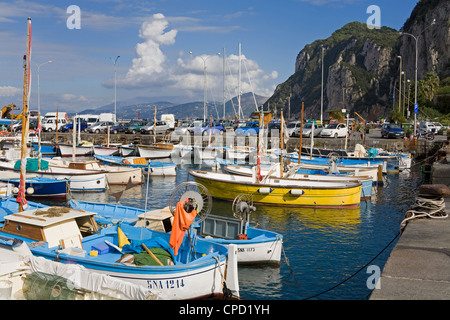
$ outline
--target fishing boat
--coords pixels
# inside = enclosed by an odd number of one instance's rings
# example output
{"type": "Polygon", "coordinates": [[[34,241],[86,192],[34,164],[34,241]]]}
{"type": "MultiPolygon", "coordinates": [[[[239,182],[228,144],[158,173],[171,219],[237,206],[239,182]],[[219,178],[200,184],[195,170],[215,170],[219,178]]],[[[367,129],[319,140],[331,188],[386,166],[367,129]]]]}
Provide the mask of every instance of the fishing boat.
{"type": "Polygon", "coordinates": [[[118,155],[119,153],[119,145],[111,145],[107,146],[101,145],[94,145],[93,147],[93,151],[95,155],[118,155]]]}
{"type": "MultiPolygon", "coordinates": [[[[283,178],[288,178],[298,180],[305,180],[349,182],[360,181],[362,185],[361,192],[361,200],[369,200],[372,196],[373,181],[371,176],[359,176],[337,173],[327,173],[322,170],[298,169],[294,166],[292,170],[283,173],[283,178]]],[[[224,167],[224,171],[228,173],[248,176],[252,176],[254,168],[248,166],[244,166],[228,165],[224,167]]],[[[280,173],[279,170],[274,170],[280,167],[276,164],[272,166],[266,166],[266,168],[261,168],[261,175],[265,176],[269,175],[273,177],[279,177],[280,173]]]]}
{"type": "Polygon", "coordinates": [[[81,170],[85,170],[89,172],[93,171],[98,172],[105,172],[107,180],[109,185],[126,185],[130,181],[134,184],[143,184],[141,171],[139,168],[125,167],[102,165],[96,160],[89,160],[91,159],[84,160],[70,161],[59,159],[48,159],[49,166],[53,168],[64,168],[81,170]]]}
{"type": "MultiPolygon", "coordinates": [[[[38,159],[31,158],[27,158],[26,163],[26,171],[27,175],[31,175],[39,177],[44,177],[52,179],[65,180],[69,181],[69,187],[71,191],[105,191],[106,187],[106,173],[102,171],[89,171],[76,169],[66,168],[50,167],[45,159],[41,161],[41,169],[39,169],[38,163],[39,163],[38,159]]],[[[21,168],[20,164],[21,160],[16,161],[6,162],[0,162],[0,170],[12,172],[20,172],[21,168]]]]}
{"type": "Polygon", "coordinates": [[[95,273],[76,264],[65,264],[40,257],[35,257],[31,252],[27,244],[17,238],[4,240],[0,238],[0,300],[121,300],[158,300],[163,299],[162,294],[131,283],[127,281],[119,280],[105,274],[95,273]]]}
{"type": "Polygon", "coordinates": [[[7,181],[1,181],[0,179],[0,198],[7,197],[11,196],[13,194],[15,186],[11,183],[7,181]]]}
{"type": "Polygon", "coordinates": [[[252,176],[246,176],[197,170],[192,170],[188,173],[193,177],[195,181],[205,186],[211,193],[214,198],[223,199],[232,201],[238,194],[253,194],[253,199],[255,204],[261,204],[300,207],[326,207],[330,208],[357,207],[360,205],[361,190],[361,182],[339,182],[317,181],[302,181],[294,179],[284,178],[274,178],[267,175],[262,181],[255,177],[256,173],[252,176]]]}
{"type": "Polygon", "coordinates": [[[256,157],[256,153],[257,149],[255,147],[245,146],[228,146],[230,147],[226,147],[225,152],[226,150],[226,159],[230,160],[245,161],[245,160],[250,158],[251,157],[256,157]]]}
{"type": "Polygon", "coordinates": [[[142,157],[126,157],[110,156],[106,156],[94,155],[94,157],[105,164],[112,166],[118,166],[136,168],[141,168],[146,172],[150,166],[150,175],[155,176],[172,176],[176,175],[176,164],[174,163],[159,161],[150,161],[142,157]]]}
{"type": "MultiPolygon", "coordinates": [[[[253,205],[252,197],[248,195],[238,195],[234,201],[231,211],[234,217],[210,215],[211,208],[202,213],[202,217],[194,221],[193,228],[197,237],[227,246],[233,244],[237,246],[237,260],[239,264],[267,264],[280,265],[283,240],[283,236],[275,232],[261,229],[250,225],[250,213],[256,209],[253,205]]],[[[127,222],[139,227],[143,227],[162,232],[171,232],[174,219],[173,204],[163,208],[149,211],[135,207],[121,205],[117,203],[104,203],[74,200],[70,200],[70,206],[75,209],[96,212],[96,221],[107,224],[112,224],[120,222],[127,222]]],[[[188,195],[204,207],[208,207],[207,202],[212,202],[210,193],[206,188],[192,181],[179,184],[171,196],[171,202],[188,195]]]]}
{"type": "MultiPolygon", "coordinates": [[[[44,157],[50,157],[57,156],[58,154],[59,147],[56,143],[52,142],[45,141],[41,141],[40,143],[41,151],[41,155],[44,157]]],[[[39,142],[32,142],[33,149],[37,152],[39,152],[39,142]]]]}
{"type": "Polygon", "coordinates": [[[147,159],[155,159],[170,158],[174,146],[172,143],[162,142],[157,142],[159,143],[154,143],[150,145],[138,145],[137,148],[138,148],[140,157],[143,157],[147,159]]]}
{"type": "Polygon", "coordinates": [[[216,157],[222,158],[223,157],[224,147],[212,146],[208,146],[204,147],[200,146],[193,146],[194,158],[194,163],[199,164],[200,164],[202,160],[212,160],[216,159],[216,157]]]}
{"type": "MultiPolygon", "coordinates": [[[[25,178],[25,185],[27,197],[38,199],[46,199],[58,201],[63,201],[67,199],[68,191],[68,185],[67,180],[44,178],[46,177],[35,177],[31,178],[25,178]]],[[[7,182],[12,184],[18,188],[20,183],[20,177],[15,179],[0,179],[0,181],[7,182]]]]}
{"type": "Polygon", "coordinates": [[[169,245],[171,235],[125,224],[108,227],[99,230],[94,218],[95,213],[62,207],[48,207],[10,214],[3,217],[5,221],[0,231],[0,236],[4,241],[16,238],[27,244],[32,255],[50,260],[56,260],[65,264],[77,264],[90,271],[109,276],[160,292],[169,299],[194,299],[214,297],[223,297],[225,285],[238,298],[239,288],[237,276],[236,247],[232,246],[229,250],[224,246],[196,238],[195,245],[185,235],[177,252],[169,245]]]}
{"type": "Polygon", "coordinates": [[[137,156],[137,149],[135,145],[133,144],[129,144],[125,145],[120,145],[119,148],[119,155],[123,157],[133,156],[137,156]]]}
{"type": "Polygon", "coordinates": [[[93,154],[93,143],[84,142],[79,144],[77,144],[74,148],[73,144],[65,143],[58,143],[58,146],[60,151],[61,157],[73,157],[71,156],[79,157],[83,157],[88,156],[93,154]]]}

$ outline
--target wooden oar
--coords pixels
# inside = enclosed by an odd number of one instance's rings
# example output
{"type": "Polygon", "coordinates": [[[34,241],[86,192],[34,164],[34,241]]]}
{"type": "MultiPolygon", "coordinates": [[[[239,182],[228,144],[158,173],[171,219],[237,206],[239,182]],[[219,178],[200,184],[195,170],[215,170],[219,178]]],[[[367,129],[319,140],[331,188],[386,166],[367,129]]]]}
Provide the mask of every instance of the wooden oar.
{"type": "Polygon", "coordinates": [[[159,265],[163,266],[163,265],[159,259],[147,248],[145,244],[142,244],[143,247],[150,256],[155,259],[155,260],[159,265]]]}

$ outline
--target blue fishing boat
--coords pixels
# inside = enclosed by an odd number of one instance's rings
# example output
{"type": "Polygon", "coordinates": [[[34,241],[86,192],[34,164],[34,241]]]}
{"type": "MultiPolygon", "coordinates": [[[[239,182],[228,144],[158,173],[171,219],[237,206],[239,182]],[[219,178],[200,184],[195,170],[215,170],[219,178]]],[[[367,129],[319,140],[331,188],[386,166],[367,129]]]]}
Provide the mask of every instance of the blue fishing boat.
{"type": "Polygon", "coordinates": [[[0,223],[0,236],[3,241],[21,240],[28,245],[30,251],[35,256],[58,261],[65,264],[77,264],[91,271],[107,275],[159,292],[169,299],[193,299],[230,296],[239,297],[239,286],[237,280],[236,247],[228,249],[224,246],[196,238],[194,244],[188,236],[182,236],[180,246],[175,250],[170,245],[171,235],[125,224],[111,226],[99,230],[94,218],[95,213],[63,207],[46,207],[3,216],[4,223],[0,223]]]}
{"type": "MultiPolygon", "coordinates": [[[[59,150],[59,146],[52,142],[42,142],[40,143],[41,151],[41,155],[44,157],[52,157],[57,155],[59,150]]],[[[39,143],[37,142],[32,142],[32,145],[35,151],[38,152],[39,152],[39,143]]]]}
{"type": "Polygon", "coordinates": [[[159,176],[171,176],[176,175],[176,165],[175,163],[159,161],[151,161],[146,159],[142,157],[123,157],[115,156],[99,155],[95,154],[94,157],[100,161],[107,165],[114,165],[130,167],[137,168],[141,168],[145,171],[148,171],[148,168],[150,168],[150,175],[159,176]]]}
{"type": "MultiPolygon", "coordinates": [[[[34,177],[25,179],[25,189],[28,197],[32,198],[36,198],[56,200],[66,200],[68,193],[68,189],[67,180],[55,179],[48,178],[44,177],[34,177]]],[[[0,181],[8,182],[12,183],[15,187],[19,187],[20,179],[0,179],[0,181]]]]}
{"type": "MultiPolygon", "coordinates": [[[[234,218],[207,214],[197,218],[192,225],[197,238],[227,246],[236,245],[238,250],[237,259],[239,264],[267,264],[280,265],[283,240],[283,236],[278,233],[250,226],[250,212],[255,209],[249,196],[239,195],[234,201],[232,209],[234,218]]],[[[144,209],[111,203],[105,203],[70,200],[70,206],[75,209],[96,212],[96,219],[98,223],[113,224],[123,221],[136,226],[149,228],[157,231],[171,233],[174,222],[171,206],[146,212],[144,209]]],[[[197,199],[197,202],[205,200],[208,196],[207,192],[199,196],[195,195],[196,192],[191,190],[186,194],[197,199]]],[[[181,190],[186,185],[190,187],[198,185],[193,182],[187,182],[176,187],[181,190]]]]}

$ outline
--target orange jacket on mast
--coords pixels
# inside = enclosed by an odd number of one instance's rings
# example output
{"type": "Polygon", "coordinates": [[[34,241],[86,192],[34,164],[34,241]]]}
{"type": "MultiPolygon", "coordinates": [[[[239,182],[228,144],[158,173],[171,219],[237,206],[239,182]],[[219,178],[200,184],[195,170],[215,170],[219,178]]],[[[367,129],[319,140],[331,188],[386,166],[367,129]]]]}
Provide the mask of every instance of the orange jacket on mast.
{"type": "Polygon", "coordinates": [[[185,203],[189,202],[189,198],[184,201],[181,201],[177,203],[170,239],[169,243],[170,247],[174,249],[174,253],[175,257],[178,253],[178,250],[183,240],[186,231],[190,226],[194,220],[197,214],[196,209],[189,213],[185,211],[183,207],[185,203]]]}

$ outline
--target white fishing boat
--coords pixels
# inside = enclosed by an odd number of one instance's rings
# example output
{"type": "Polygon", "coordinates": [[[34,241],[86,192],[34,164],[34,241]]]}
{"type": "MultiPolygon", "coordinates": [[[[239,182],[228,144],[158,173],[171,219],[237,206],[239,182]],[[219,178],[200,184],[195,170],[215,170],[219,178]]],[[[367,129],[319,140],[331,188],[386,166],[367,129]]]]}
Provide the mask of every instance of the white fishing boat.
{"type": "Polygon", "coordinates": [[[137,154],[137,149],[135,145],[133,144],[129,144],[125,145],[120,145],[119,148],[119,152],[120,156],[125,157],[132,156],[136,156],[137,154]]]}
{"type": "Polygon", "coordinates": [[[60,151],[61,157],[73,157],[71,156],[79,157],[83,157],[91,155],[94,153],[93,144],[89,143],[85,143],[76,145],[74,149],[73,144],[65,143],[58,143],[58,146],[60,151]]]}
{"type": "MultiPolygon", "coordinates": [[[[66,179],[69,183],[70,191],[105,191],[107,179],[105,171],[89,171],[76,169],[52,167],[49,166],[45,159],[41,161],[41,170],[38,169],[38,159],[28,158],[27,161],[27,168],[29,163],[32,164],[26,170],[28,176],[45,177],[52,179],[66,179]]],[[[0,162],[0,170],[12,172],[20,172],[20,160],[13,162],[0,162]]]]}
{"type": "Polygon", "coordinates": [[[226,159],[229,160],[246,161],[244,160],[248,159],[252,157],[255,158],[257,149],[253,147],[245,146],[228,146],[230,147],[226,147],[225,152],[226,150],[226,159]]]}
{"type": "Polygon", "coordinates": [[[156,290],[152,291],[144,287],[103,274],[93,272],[77,264],[65,264],[40,257],[35,257],[24,242],[19,239],[15,238],[4,240],[0,239],[0,282],[0,300],[128,300],[156,300],[166,298],[156,290]]]}
{"type": "Polygon", "coordinates": [[[99,145],[94,145],[93,147],[93,151],[95,155],[118,155],[119,153],[119,145],[111,145],[107,146],[99,145]]]}
{"type": "Polygon", "coordinates": [[[139,151],[140,157],[143,157],[147,159],[155,159],[170,158],[174,146],[172,143],[160,142],[159,143],[155,143],[151,145],[139,145],[137,146],[139,151]]]}
{"type": "Polygon", "coordinates": [[[89,271],[110,276],[116,279],[126,281],[142,287],[160,292],[169,299],[195,299],[215,297],[224,297],[224,289],[225,285],[235,297],[239,297],[239,287],[237,273],[236,246],[230,248],[201,239],[197,239],[194,245],[183,232],[174,250],[171,246],[171,238],[174,233],[169,234],[131,226],[127,224],[108,227],[99,230],[94,218],[96,213],[61,207],[49,207],[15,213],[4,216],[4,223],[0,232],[0,237],[5,241],[20,237],[28,246],[31,253],[35,256],[58,261],[64,264],[77,264],[89,271]],[[42,244],[31,246],[32,242],[42,244]]]}
{"type": "Polygon", "coordinates": [[[47,160],[50,167],[55,168],[64,168],[82,170],[100,172],[104,172],[107,178],[108,184],[113,185],[126,185],[130,181],[134,184],[141,184],[143,183],[141,170],[139,168],[125,167],[102,165],[96,160],[83,160],[71,161],[54,158],[47,160]]]}
{"type": "Polygon", "coordinates": [[[135,168],[139,168],[147,172],[148,168],[150,168],[150,175],[155,176],[175,176],[177,167],[175,163],[159,161],[149,161],[142,157],[126,157],[108,156],[104,156],[94,155],[95,158],[110,166],[115,166],[135,168]]]}
{"type": "Polygon", "coordinates": [[[234,243],[237,247],[237,259],[239,264],[267,264],[280,265],[283,240],[283,236],[275,232],[258,228],[250,223],[250,213],[257,209],[253,206],[252,197],[248,195],[239,195],[233,202],[232,210],[233,217],[210,215],[212,201],[211,196],[206,188],[193,182],[186,182],[177,186],[170,196],[169,206],[149,211],[140,208],[121,205],[117,203],[103,203],[86,201],[70,200],[70,206],[76,209],[97,212],[96,220],[106,223],[116,223],[121,220],[138,227],[145,227],[155,231],[164,232],[170,232],[173,226],[176,203],[189,196],[197,206],[197,215],[198,219],[194,220],[192,227],[197,237],[227,246],[234,243]]]}

